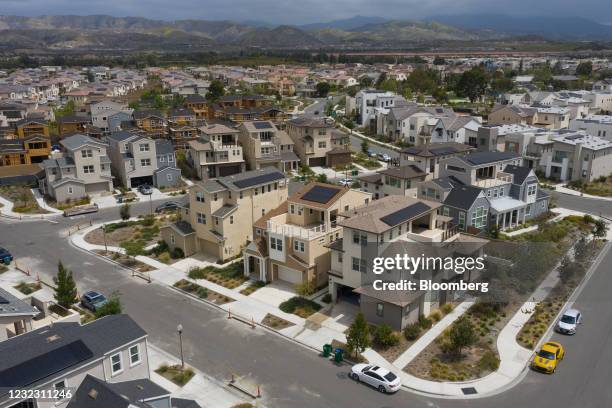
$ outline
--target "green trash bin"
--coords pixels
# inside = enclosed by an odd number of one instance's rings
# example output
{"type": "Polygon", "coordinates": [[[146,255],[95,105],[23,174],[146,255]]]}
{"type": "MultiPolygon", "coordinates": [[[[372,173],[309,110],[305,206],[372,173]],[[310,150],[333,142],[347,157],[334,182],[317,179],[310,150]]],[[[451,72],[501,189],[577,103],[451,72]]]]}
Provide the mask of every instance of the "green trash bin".
{"type": "Polygon", "coordinates": [[[332,350],[332,345],[330,344],[324,344],[323,347],[323,357],[328,358],[330,357],[332,350]]]}
{"type": "Polygon", "coordinates": [[[341,363],[343,360],[343,349],[339,348],[335,349],[334,360],[336,363],[341,363]]]}

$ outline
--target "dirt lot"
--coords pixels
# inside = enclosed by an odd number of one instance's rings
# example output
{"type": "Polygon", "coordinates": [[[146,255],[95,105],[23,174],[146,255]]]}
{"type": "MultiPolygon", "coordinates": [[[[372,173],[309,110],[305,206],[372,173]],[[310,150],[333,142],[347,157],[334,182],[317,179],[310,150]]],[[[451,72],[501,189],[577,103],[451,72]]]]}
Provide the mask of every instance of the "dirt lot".
{"type": "MultiPolygon", "coordinates": [[[[106,244],[109,246],[119,246],[122,242],[135,240],[152,237],[151,239],[147,239],[145,246],[156,243],[161,239],[158,228],[152,227],[146,227],[142,225],[134,225],[115,229],[114,231],[106,233],[106,244]]],[[[100,228],[90,232],[85,236],[85,240],[89,243],[97,245],[105,245],[104,231],[100,228]]]]}
{"type": "Polygon", "coordinates": [[[44,214],[49,212],[39,207],[31,191],[30,192],[31,186],[23,185],[13,185],[9,186],[0,186],[0,195],[14,203],[13,211],[19,213],[44,214]]]}

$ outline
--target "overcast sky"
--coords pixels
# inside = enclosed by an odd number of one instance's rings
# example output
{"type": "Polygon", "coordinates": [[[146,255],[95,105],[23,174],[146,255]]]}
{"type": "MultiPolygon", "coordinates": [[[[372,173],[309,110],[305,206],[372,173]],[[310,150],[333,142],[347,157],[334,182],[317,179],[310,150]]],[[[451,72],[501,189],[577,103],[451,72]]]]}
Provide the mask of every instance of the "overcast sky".
{"type": "Polygon", "coordinates": [[[88,15],[93,14],[107,14],[115,16],[136,16],[168,20],[188,18],[214,20],[226,19],[239,21],[254,20],[282,24],[301,24],[315,22],[322,22],[359,15],[393,18],[415,19],[442,14],[474,14],[488,13],[518,15],[545,16],[561,16],[565,17],[578,16],[590,18],[603,23],[612,23],[612,8],[610,0],[434,0],[224,0],[0,0],[0,15],[18,15],[33,16],[45,14],[61,15],[66,14],[88,15]]]}

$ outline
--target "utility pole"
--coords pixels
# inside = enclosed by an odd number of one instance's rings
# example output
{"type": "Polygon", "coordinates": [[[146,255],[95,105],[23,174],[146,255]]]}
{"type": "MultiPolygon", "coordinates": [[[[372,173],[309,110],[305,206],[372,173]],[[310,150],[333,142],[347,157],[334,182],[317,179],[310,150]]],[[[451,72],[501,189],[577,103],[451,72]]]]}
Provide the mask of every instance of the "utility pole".
{"type": "Polygon", "coordinates": [[[182,324],[179,323],[177,327],[177,332],[178,330],[180,348],[181,366],[181,371],[185,370],[184,369],[184,358],[183,351],[182,334],[183,328],[182,324]]]}

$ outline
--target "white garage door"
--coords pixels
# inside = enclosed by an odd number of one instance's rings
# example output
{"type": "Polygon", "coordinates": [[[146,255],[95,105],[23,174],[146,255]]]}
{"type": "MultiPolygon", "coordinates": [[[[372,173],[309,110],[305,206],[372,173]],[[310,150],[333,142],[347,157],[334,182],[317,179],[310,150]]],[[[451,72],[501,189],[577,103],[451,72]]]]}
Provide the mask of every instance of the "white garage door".
{"type": "Polygon", "coordinates": [[[302,273],[298,271],[288,268],[279,265],[278,274],[279,279],[288,282],[295,284],[302,284],[302,273]]]}

